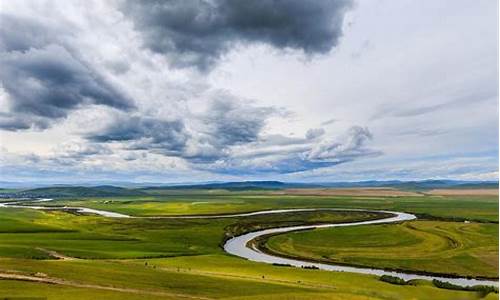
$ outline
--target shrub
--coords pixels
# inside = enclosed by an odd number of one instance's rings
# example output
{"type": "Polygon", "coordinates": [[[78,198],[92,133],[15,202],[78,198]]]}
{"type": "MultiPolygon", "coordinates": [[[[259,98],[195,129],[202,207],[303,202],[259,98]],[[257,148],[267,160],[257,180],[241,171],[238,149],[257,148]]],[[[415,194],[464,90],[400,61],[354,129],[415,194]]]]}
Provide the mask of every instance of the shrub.
{"type": "Polygon", "coordinates": [[[292,265],[288,264],[276,263],[271,264],[274,266],[287,267],[292,267],[292,265]]]}
{"type": "Polygon", "coordinates": [[[407,285],[408,283],[403,279],[398,277],[387,275],[383,275],[380,277],[380,281],[381,281],[393,284],[402,285],[407,285]]]}
{"type": "Polygon", "coordinates": [[[301,266],[301,268],[306,269],[315,269],[313,270],[320,269],[318,267],[314,266],[301,266]]]}
{"type": "Polygon", "coordinates": [[[493,286],[480,285],[472,286],[461,286],[453,284],[448,282],[444,282],[439,280],[434,279],[432,282],[436,287],[441,288],[454,290],[473,291],[478,292],[483,297],[490,293],[498,293],[498,288],[497,288],[493,286]]]}

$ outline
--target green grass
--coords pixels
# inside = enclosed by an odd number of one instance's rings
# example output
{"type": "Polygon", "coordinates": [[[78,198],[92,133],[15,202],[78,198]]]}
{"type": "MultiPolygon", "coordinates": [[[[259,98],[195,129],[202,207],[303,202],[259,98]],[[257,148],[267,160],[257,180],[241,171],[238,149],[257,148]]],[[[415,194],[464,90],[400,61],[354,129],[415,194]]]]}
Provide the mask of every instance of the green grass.
{"type": "MultiPolygon", "coordinates": [[[[431,283],[423,282],[416,286],[399,286],[379,281],[376,277],[356,274],[286,268],[250,262],[224,255],[201,256],[122,261],[70,261],[16,260],[6,259],[0,260],[1,269],[15,269],[26,274],[42,271],[48,278],[64,278],[68,281],[82,284],[143,290],[146,297],[149,292],[160,292],[218,299],[397,299],[480,299],[475,292],[456,291],[436,288],[431,283]]],[[[78,289],[68,287],[62,288],[62,294],[58,294],[61,285],[46,285],[8,281],[0,281],[0,290],[9,296],[34,295],[38,294],[49,295],[50,299],[89,299],[93,298],[103,299],[109,292],[89,287],[82,296],[77,296],[78,289]],[[73,293],[75,298],[63,298],[73,293]]]]}
{"type": "Polygon", "coordinates": [[[254,230],[268,227],[330,222],[339,222],[365,220],[377,218],[378,214],[361,212],[352,213],[340,212],[306,212],[224,219],[117,219],[94,216],[75,216],[68,213],[55,211],[40,211],[25,209],[0,209],[0,218],[4,221],[0,222],[0,257],[48,258],[39,248],[55,251],[68,256],[91,259],[162,257],[222,253],[220,245],[225,236],[231,236],[254,230]]]}
{"type": "Polygon", "coordinates": [[[64,199],[46,203],[46,205],[64,205],[83,206],[139,216],[206,214],[217,214],[254,211],[266,209],[281,208],[322,207],[352,208],[381,209],[403,211],[419,214],[424,214],[430,217],[446,218],[462,220],[472,220],[486,222],[498,222],[498,198],[494,196],[428,196],[396,197],[312,196],[277,195],[272,195],[267,192],[236,193],[208,191],[204,193],[199,192],[195,194],[159,196],[98,198],[86,198],[64,199]]]}
{"type": "MultiPolygon", "coordinates": [[[[51,278],[60,278],[72,283],[83,284],[87,287],[4,280],[0,280],[0,297],[42,296],[52,299],[178,299],[177,294],[218,299],[480,299],[479,295],[474,292],[438,289],[429,282],[422,281],[416,286],[399,286],[379,281],[376,276],[281,267],[247,261],[224,253],[220,246],[225,236],[268,227],[316,223],[353,221],[374,218],[370,213],[316,212],[220,219],[114,219],[95,216],[78,216],[58,211],[38,211],[27,209],[0,208],[0,272],[18,272],[29,275],[40,272],[51,278]],[[82,259],[74,260],[53,259],[49,251],[82,259]],[[140,290],[140,294],[129,291],[105,290],[102,286],[140,290]]],[[[322,207],[384,209],[414,212],[434,217],[470,219],[485,222],[498,221],[498,200],[494,197],[350,197],[278,196],[259,191],[233,193],[222,191],[174,191],[169,194],[128,197],[63,199],[43,204],[83,206],[141,216],[235,213],[278,208],[322,207]]],[[[379,231],[371,231],[357,226],[355,231],[331,236],[346,242],[341,246],[361,251],[355,258],[373,264],[373,251],[380,250],[377,254],[385,267],[397,265],[385,251],[401,247],[419,255],[425,255],[422,247],[450,254],[440,262],[442,269],[451,266],[450,272],[457,272],[467,268],[476,274],[484,272],[498,256],[498,224],[419,221],[399,225],[377,226],[379,231]],[[445,235],[458,240],[461,246],[445,250],[445,235]],[[488,258],[484,252],[496,253],[488,258]],[[417,230],[406,226],[413,225],[418,226],[417,230]]],[[[309,244],[336,247],[331,239],[321,236],[310,239],[309,244]]],[[[429,262],[423,265],[428,271],[438,267],[429,262]]],[[[490,294],[488,299],[498,299],[498,295],[490,294]]],[[[396,260],[405,261],[401,256],[396,260]]]]}
{"type": "Polygon", "coordinates": [[[498,224],[488,224],[427,221],[416,221],[402,224],[372,225],[352,227],[321,229],[304,232],[298,232],[274,236],[268,239],[264,246],[269,251],[289,256],[312,259],[325,262],[351,264],[376,267],[461,275],[462,276],[478,276],[498,278],[498,224]]]}
{"type": "Polygon", "coordinates": [[[107,290],[85,287],[77,287],[47,284],[43,283],[16,281],[14,280],[0,280],[0,299],[39,300],[67,300],[65,299],[80,300],[96,299],[119,300],[127,299],[130,300],[151,300],[155,299],[168,300],[179,299],[175,296],[168,296],[141,294],[126,292],[111,291],[107,290]]]}

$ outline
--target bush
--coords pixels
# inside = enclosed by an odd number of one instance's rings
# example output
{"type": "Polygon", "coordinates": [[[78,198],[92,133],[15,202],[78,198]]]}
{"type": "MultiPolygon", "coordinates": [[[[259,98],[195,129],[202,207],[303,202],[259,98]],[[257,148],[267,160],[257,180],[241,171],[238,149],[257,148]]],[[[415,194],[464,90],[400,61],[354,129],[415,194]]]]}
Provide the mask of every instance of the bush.
{"type": "Polygon", "coordinates": [[[402,285],[408,285],[408,282],[401,278],[393,276],[387,275],[382,275],[379,279],[381,281],[393,284],[402,285]]]}
{"type": "Polygon", "coordinates": [[[292,267],[292,265],[288,264],[276,263],[271,264],[274,266],[285,267],[292,267]]]}
{"type": "Polygon", "coordinates": [[[433,279],[433,281],[432,281],[434,285],[435,286],[439,288],[454,290],[465,290],[469,287],[465,287],[453,284],[448,282],[444,282],[439,280],[433,279]]]}
{"type": "Polygon", "coordinates": [[[490,293],[498,293],[498,288],[497,288],[493,286],[480,285],[472,286],[461,286],[457,285],[447,282],[445,282],[434,279],[432,282],[436,287],[441,288],[454,290],[473,291],[480,293],[480,295],[484,297],[485,296],[490,293]]]}
{"type": "Polygon", "coordinates": [[[301,266],[301,268],[306,269],[311,269],[315,270],[320,269],[318,267],[314,266],[301,266]]]}

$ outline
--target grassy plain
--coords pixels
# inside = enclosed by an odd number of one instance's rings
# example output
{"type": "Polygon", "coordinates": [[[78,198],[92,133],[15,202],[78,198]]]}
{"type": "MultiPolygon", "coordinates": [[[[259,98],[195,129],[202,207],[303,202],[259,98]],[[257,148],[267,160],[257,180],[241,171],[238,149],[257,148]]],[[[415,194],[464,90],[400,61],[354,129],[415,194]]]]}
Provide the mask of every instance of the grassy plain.
{"type": "Polygon", "coordinates": [[[203,214],[217,214],[254,211],[267,209],[284,208],[322,207],[380,209],[402,211],[425,215],[429,217],[486,222],[498,222],[498,196],[437,196],[427,195],[397,197],[393,196],[386,197],[378,196],[334,196],[314,195],[308,196],[284,194],[280,195],[265,191],[232,192],[213,190],[211,191],[187,191],[185,196],[178,191],[166,191],[162,193],[155,191],[155,195],[147,196],[125,197],[61,199],[56,201],[44,203],[44,205],[64,205],[81,206],[118,212],[138,216],[178,215],[203,214]]]}
{"type": "Polygon", "coordinates": [[[0,257],[8,257],[46,259],[51,257],[49,251],[53,251],[72,257],[90,259],[111,259],[165,257],[184,255],[195,255],[221,253],[220,245],[226,232],[230,235],[240,234],[246,231],[276,226],[286,226],[303,224],[334,223],[373,219],[377,218],[379,214],[359,212],[313,212],[291,213],[280,215],[265,215],[242,218],[210,219],[120,219],[95,216],[76,216],[65,212],[51,211],[46,212],[26,209],[1,209],[0,214],[0,257]]]}
{"type": "MultiPolygon", "coordinates": [[[[113,219],[96,216],[79,216],[57,211],[38,211],[27,209],[0,208],[0,279],[0,297],[46,297],[50,299],[234,299],[479,299],[480,295],[474,292],[455,291],[436,288],[429,282],[421,282],[416,286],[399,286],[379,281],[376,276],[281,267],[247,261],[224,253],[219,245],[226,235],[265,227],[308,223],[331,222],[372,218],[369,214],[328,213],[324,212],[222,219],[113,219]],[[16,281],[14,275],[23,275],[31,278],[16,281]]],[[[430,220],[385,226],[389,233],[403,233],[403,241],[387,238],[383,230],[369,240],[369,233],[355,232],[351,239],[379,244],[389,252],[401,245],[420,250],[415,256],[426,254],[421,248],[430,244],[422,236],[432,236],[430,246],[436,244],[438,249],[443,235],[450,234],[464,244],[460,253],[474,255],[483,251],[482,247],[492,247],[491,251],[498,257],[498,239],[495,247],[486,242],[484,237],[498,232],[498,224],[472,222],[473,230],[462,229],[464,222],[438,222],[446,225],[441,231],[446,233],[433,232],[433,218],[455,218],[487,222],[498,221],[498,201],[495,197],[483,196],[470,197],[454,196],[378,197],[273,195],[262,191],[241,192],[211,191],[155,191],[155,195],[130,197],[61,199],[49,204],[83,206],[143,216],[233,213],[276,208],[321,207],[388,209],[418,213],[427,216],[430,220]],[[416,238],[408,226],[416,223],[421,233],[416,238]]],[[[370,247],[365,247],[366,252],[359,255],[359,260],[364,256],[370,263],[370,247]]],[[[499,299],[497,294],[489,294],[487,299],[499,299]]],[[[461,265],[450,259],[456,269],[461,265]]],[[[342,236],[348,240],[348,231],[342,236]]],[[[354,243],[344,247],[357,247],[354,243]]],[[[320,244],[313,238],[312,244],[320,244]]],[[[323,242],[330,242],[321,236],[323,242]]]]}
{"type": "Polygon", "coordinates": [[[0,280],[0,291],[6,296],[44,296],[50,299],[102,299],[110,294],[119,299],[120,295],[127,294],[127,299],[133,299],[138,293],[146,299],[181,299],[185,298],[206,299],[362,299],[480,299],[479,295],[472,292],[455,291],[435,288],[429,283],[423,282],[416,286],[399,286],[379,281],[376,277],[345,273],[341,273],[278,267],[250,262],[223,255],[211,255],[207,256],[181,257],[166,259],[149,259],[147,267],[144,260],[83,261],[62,261],[34,260],[24,261],[4,259],[0,261],[2,268],[10,269],[17,268],[28,274],[44,270],[44,278],[64,278],[64,284],[46,284],[8,280],[0,280]],[[80,294],[82,285],[85,285],[86,293],[80,294]],[[109,288],[116,289],[110,292],[109,288]]]}
{"type": "Polygon", "coordinates": [[[498,225],[473,223],[467,224],[455,222],[429,221],[417,221],[400,224],[382,225],[321,229],[311,231],[290,233],[271,237],[263,247],[274,253],[332,263],[338,263],[426,272],[453,274],[464,276],[498,277],[498,225]]]}

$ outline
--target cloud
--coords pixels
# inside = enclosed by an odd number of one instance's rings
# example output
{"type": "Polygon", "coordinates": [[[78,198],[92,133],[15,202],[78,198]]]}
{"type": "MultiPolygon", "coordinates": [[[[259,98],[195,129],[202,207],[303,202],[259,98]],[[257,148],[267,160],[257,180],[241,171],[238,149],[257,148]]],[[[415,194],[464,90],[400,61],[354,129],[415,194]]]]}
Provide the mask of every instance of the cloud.
{"type": "Polygon", "coordinates": [[[321,125],[325,126],[330,125],[338,121],[337,119],[333,118],[328,120],[327,120],[321,123],[321,125]]]}
{"type": "Polygon", "coordinates": [[[260,143],[264,137],[263,132],[270,118],[278,116],[282,116],[285,112],[283,110],[273,106],[262,106],[256,105],[252,101],[238,98],[226,92],[218,91],[209,96],[207,108],[201,113],[194,116],[194,118],[200,121],[198,125],[191,128],[196,134],[190,144],[191,146],[184,155],[185,158],[195,163],[211,163],[218,160],[226,159],[232,155],[232,148],[251,147],[256,143],[260,143]]]}
{"type": "Polygon", "coordinates": [[[117,1],[75,0],[71,1],[2,1],[0,24],[0,143],[19,158],[0,153],[1,177],[55,178],[51,174],[61,171],[59,179],[92,177],[131,178],[130,174],[158,174],[159,181],[221,180],[225,178],[294,180],[316,174],[313,180],[326,181],[359,179],[446,177],[465,176],[470,178],[494,175],[498,170],[498,63],[496,3],[448,5],[440,0],[400,4],[393,1],[358,1],[355,10],[349,11],[353,1],[317,0],[254,0],[117,1]],[[485,157],[483,162],[451,165],[442,162],[462,155],[485,157]],[[276,106],[294,110],[294,115],[284,116],[276,106]],[[300,63],[299,61],[322,56],[320,63],[300,63]],[[74,147],[56,147],[67,141],[74,147]],[[355,124],[367,125],[344,131],[355,124]]]}
{"type": "Polygon", "coordinates": [[[366,142],[374,138],[368,128],[357,126],[352,126],[347,132],[342,143],[329,140],[325,140],[316,144],[306,156],[307,159],[313,161],[335,161],[344,162],[352,160],[359,157],[366,156],[377,155],[381,153],[368,149],[365,146],[366,142]]]}
{"type": "Polygon", "coordinates": [[[65,31],[66,26],[58,26],[45,21],[45,23],[35,20],[35,18],[28,18],[6,14],[0,14],[1,23],[0,30],[0,49],[5,52],[18,51],[27,51],[32,48],[39,48],[64,37],[68,35],[69,31],[65,31]]]}
{"type": "Polygon", "coordinates": [[[275,137],[270,141],[264,137],[259,141],[245,146],[254,150],[240,152],[236,150],[232,152],[232,155],[218,160],[213,163],[197,166],[202,169],[205,169],[224,174],[259,174],[270,173],[283,174],[300,172],[315,169],[329,167],[367,157],[380,156],[382,152],[367,147],[367,142],[373,138],[369,129],[357,126],[352,126],[343,136],[336,139],[326,138],[318,142],[314,139],[320,138],[318,136],[312,139],[308,138],[300,139],[287,139],[288,143],[283,143],[283,138],[279,139],[275,137]],[[272,141],[279,142],[273,145],[272,141]]]}
{"type": "Polygon", "coordinates": [[[449,156],[437,158],[430,158],[424,159],[420,158],[402,159],[394,160],[394,158],[386,156],[371,160],[369,165],[359,161],[349,164],[344,164],[331,168],[318,169],[302,173],[303,178],[307,178],[314,181],[353,180],[411,180],[434,179],[451,179],[474,180],[498,180],[498,157],[495,153],[490,156],[449,156]]]}
{"type": "Polygon", "coordinates": [[[208,170],[214,173],[236,175],[252,175],[275,174],[283,174],[294,173],[314,169],[328,167],[339,164],[341,162],[332,162],[322,161],[315,162],[305,159],[298,154],[276,157],[269,156],[251,159],[232,158],[216,161],[214,164],[194,166],[202,170],[208,170]]]}
{"type": "Polygon", "coordinates": [[[422,104],[421,101],[411,101],[412,105],[405,106],[397,105],[391,103],[380,106],[372,116],[373,120],[389,117],[403,118],[420,117],[424,115],[441,113],[447,110],[459,108],[472,104],[477,105],[483,102],[495,102],[498,97],[496,87],[492,88],[480,89],[466,92],[462,91],[459,93],[455,91],[448,92],[443,96],[431,98],[430,104],[422,104]]]}
{"type": "MultiPolygon", "coordinates": [[[[222,174],[253,174],[297,172],[331,166],[373,154],[365,145],[371,136],[367,130],[351,131],[349,140],[333,140],[324,128],[311,128],[301,137],[268,132],[270,119],[287,117],[290,112],[272,105],[258,105],[256,101],[238,97],[225,90],[211,87],[210,80],[191,78],[198,75],[187,70],[171,70],[161,56],[151,55],[151,51],[166,55],[168,61],[175,67],[195,66],[201,70],[208,70],[226,53],[235,47],[250,44],[265,44],[280,50],[296,50],[308,55],[326,53],[338,44],[345,12],[351,7],[351,1],[322,1],[307,3],[300,1],[269,1],[249,2],[192,0],[179,2],[126,2],[121,8],[124,14],[109,15],[109,20],[101,22],[78,17],[80,12],[72,11],[73,18],[66,18],[56,12],[54,18],[37,16],[32,18],[21,17],[23,13],[5,14],[0,31],[0,80],[0,103],[6,104],[0,112],[0,128],[11,131],[49,128],[64,119],[76,129],[69,135],[77,139],[61,147],[55,147],[50,154],[43,153],[24,156],[20,160],[47,169],[95,170],[105,166],[117,170],[136,164],[174,168],[183,167],[222,174]],[[100,34],[116,43],[100,25],[120,22],[119,28],[131,36],[131,50],[117,49],[125,45],[96,45],[96,49],[89,48],[100,34]],[[143,48],[136,34],[149,50],[143,48]],[[123,82],[119,89],[113,82],[123,82]],[[121,58],[109,61],[116,54],[121,58]],[[135,32],[127,18],[133,21],[135,32]],[[135,97],[133,102],[129,93],[135,97]]],[[[108,12],[117,12],[111,4],[103,9],[108,12]]]]}
{"type": "Polygon", "coordinates": [[[240,99],[226,91],[216,90],[202,96],[204,107],[194,111],[188,110],[175,117],[167,118],[156,115],[136,114],[132,115],[118,112],[110,116],[106,124],[84,135],[90,143],[114,144],[129,152],[128,157],[135,158],[134,151],[145,151],[167,157],[181,159],[194,169],[222,174],[253,174],[276,173],[280,174],[298,172],[319,168],[328,167],[365,157],[380,155],[381,153],[366,146],[373,136],[366,127],[353,126],[341,137],[333,138],[322,128],[310,128],[303,137],[294,137],[277,134],[266,134],[265,128],[271,118],[286,116],[286,112],[274,106],[259,106],[249,100],[240,99]]]}
{"type": "Polygon", "coordinates": [[[278,109],[273,107],[265,107],[252,105],[250,101],[241,100],[227,93],[219,92],[213,95],[208,107],[203,113],[198,116],[202,123],[202,127],[197,129],[201,133],[200,142],[209,144],[216,149],[221,154],[226,149],[231,146],[251,143],[257,141],[261,132],[269,118],[274,114],[278,113],[278,109]]]}
{"type": "Polygon", "coordinates": [[[316,128],[312,129],[309,129],[306,133],[306,138],[309,139],[316,139],[320,137],[325,134],[325,130],[322,128],[316,128]]]}
{"type": "Polygon", "coordinates": [[[0,128],[7,130],[38,129],[45,129],[49,127],[55,122],[67,117],[72,111],[87,105],[103,105],[122,110],[130,110],[134,108],[133,101],[109,82],[89,64],[85,62],[75,50],[65,44],[64,39],[65,32],[61,32],[62,28],[55,30],[51,26],[20,18],[16,18],[9,16],[2,16],[2,28],[0,32],[0,74],[1,86],[7,98],[7,111],[0,114],[0,128]]]}
{"type": "Polygon", "coordinates": [[[257,141],[269,117],[278,112],[276,108],[256,106],[246,101],[241,100],[225,92],[218,91],[209,96],[205,101],[209,103],[204,110],[196,114],[188,113],[169,120],[156,116],[149,116],[140,114],[131,116],[127,114],[120,113],[114,114],[106,125],[84,135],[87,140],[98,143],[122,143],[129,150],[146,150],[168,156],[180,157],[194,163],[211,162],[220,159],[229,155],[229,149],[233,146],[248,144],[257,141]]]}
{"type": "Polygon", "coordinates": [[[51,168],[56,169],[64,168],[69,166],[74,167],[80,166],[85,160],[99,156],[108,156],[114,154],[107,146],[99,144],[91,144],[73,140],[53,147],[49,153],[41,155],[35,153],[21,154],[8,152],[6,149],[0,149],[0,153],[3,159],[0,159],[0,164],[2,167],[19,165],[26,166],[37,166],[41,168],[51,168]]]}
{"type": "Polygon", "coordinates": [[[144,44],[155,53],[167,54],[172,66],[183,67],[197,66],[199,70],[208,70],[229,50],[239,44],[262,43],[280,49],[289,49],[300,50],[307,54],[326,53],[337,45],[342,34],[342,27],[345,13],[353,6],[352,1],[348,0],[305,1],[299,0],[276,0],[242,1],[218,0],[152,1],[126,1],[121,9],[125,15],[132,18],[136,28],[143,34],[144,44]]]}
{"type": "Polygon", "coordinates": [[[99,156],[108,156],[113,154],[112,150],[104,145],[98,144],[92,144],[77,142],[71,142],[69,143],[65,143],[54,148],[51,155],[43,157],[39,156],[35,158],[37,163],[43,162],[58,166],[77,166],[87,159],[92,157],[99,156]]]}
{"type": "Polygon", "coordinates": [[[185,149],[187,140],[190,136],[181,120],[163,120],[151,117],[139,116],[130,116],[122,114],[117,116],[109,123],[97,132],[87,134],[86,138],[90,141],[98,143],[119,142],[126,142],[129,150],[149,150],[163,153],[165,155],[169,155],[180,156],[185,149]]]}

